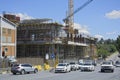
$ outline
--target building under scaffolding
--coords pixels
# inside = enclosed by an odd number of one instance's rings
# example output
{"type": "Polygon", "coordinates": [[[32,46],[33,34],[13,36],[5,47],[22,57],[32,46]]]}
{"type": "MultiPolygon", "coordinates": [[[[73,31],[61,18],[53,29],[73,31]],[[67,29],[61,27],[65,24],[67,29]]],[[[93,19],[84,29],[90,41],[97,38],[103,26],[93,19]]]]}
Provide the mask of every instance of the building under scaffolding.
{"type": "Polygon", "coordinates": [[[74,42],[70,41],[71,36],[64,37],[60,36],[59,36],[61,32],[60,32],[63,26],[64,25],[55,22],[54,23],[52,19],[33,19],[29,20],[25,20],[20,23],[18,28],[17,29],[17,57],[21,63],[24,57],[25,58],[27,62],[32,62],[33,58],[36,59],[38,58],[39,59],[44,61],[38,61],[37,65],[38,64],[43,64],[47,53],[48,56],[49,54],[49,60],[52,60],[54,58],[58,58],[60,62],[61,61],[69,59],[72,59],[77,60],[81,58],[84,58],[85,55],[90,55],[88,56],[93,57],[95,53],[95,45],[96,39],[91,37],[86,37],[82,35],[75,36],[74,38],[74,42]],[[75,54],[71,53],[71,49],[74,45],[74,53],[75,54]],[[27,61],[27,58],[32,59],[27,61]]]}

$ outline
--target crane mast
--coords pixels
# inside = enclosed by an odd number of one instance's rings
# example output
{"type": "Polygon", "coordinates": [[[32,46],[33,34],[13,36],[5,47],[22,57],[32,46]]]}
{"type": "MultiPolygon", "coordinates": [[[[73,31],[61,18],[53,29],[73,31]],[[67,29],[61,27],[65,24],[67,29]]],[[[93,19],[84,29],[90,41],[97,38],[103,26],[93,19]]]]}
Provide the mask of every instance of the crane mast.
{"type": "Polygon", "coordinates": [[[71,14],[73,14],[74,10],[74,7],[73,0],[69,0],[68,6],[69,8],[68,15],[69,15],[73,15],[69,17],[68,19],[68,23],[69,27],[73,27],[74,25],[74,15],[71,14]]]}

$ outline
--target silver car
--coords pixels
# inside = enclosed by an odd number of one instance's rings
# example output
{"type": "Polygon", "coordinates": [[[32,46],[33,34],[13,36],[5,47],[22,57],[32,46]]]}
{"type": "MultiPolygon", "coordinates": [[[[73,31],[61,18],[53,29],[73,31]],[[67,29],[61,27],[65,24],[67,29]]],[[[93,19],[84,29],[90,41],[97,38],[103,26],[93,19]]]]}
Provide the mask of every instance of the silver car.
{"type": "Polygon", "coordinates": [[[11,68],[11,72],[14,74],[20,73],[21,74],[29,73],[32,72],[37,73],[38,71],[38,69],[33,67],[32,65],[28,64],[14,64],[11,68]]]}

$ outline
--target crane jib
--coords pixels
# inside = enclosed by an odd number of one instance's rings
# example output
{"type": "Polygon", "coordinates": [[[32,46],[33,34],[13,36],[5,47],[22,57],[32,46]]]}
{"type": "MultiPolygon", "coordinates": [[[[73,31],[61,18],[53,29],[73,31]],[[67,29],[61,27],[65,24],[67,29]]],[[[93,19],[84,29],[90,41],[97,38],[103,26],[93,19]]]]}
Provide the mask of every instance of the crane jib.
{"type": "Polygon", "coordinates": [[[82,9],[86,6],[91,2],[94,0],[88,0],[88,1],[83,4],[83,5],[78,8],[70,15],[68,15],[64,20],[63,18],[64,23],[67,19],[68,21],[68,18],[72,16],[82,9]]]}

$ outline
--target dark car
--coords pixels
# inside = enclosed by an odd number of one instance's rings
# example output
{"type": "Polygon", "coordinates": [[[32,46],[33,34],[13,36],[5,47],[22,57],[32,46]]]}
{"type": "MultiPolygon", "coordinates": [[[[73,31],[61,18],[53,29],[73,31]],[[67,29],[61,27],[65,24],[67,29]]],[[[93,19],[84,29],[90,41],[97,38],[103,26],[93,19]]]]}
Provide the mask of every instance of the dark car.
{"type": "Polygon", "coordinates": [[[21,74],[29,73],[32,72],[37,73],[38,71],[38,69],[34,67],[30,64],[14,64],[11,68],[11,72],[14,74],[20,73],[21,74]]]}
{"type": "Polygon", "coordinates": [[[120,61],[116,61],[115,64],[116,67],[120,67],[120,61]]]}

